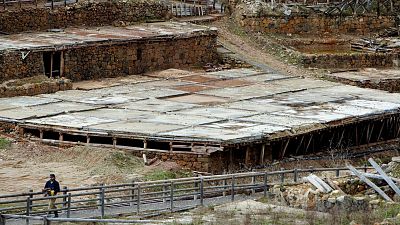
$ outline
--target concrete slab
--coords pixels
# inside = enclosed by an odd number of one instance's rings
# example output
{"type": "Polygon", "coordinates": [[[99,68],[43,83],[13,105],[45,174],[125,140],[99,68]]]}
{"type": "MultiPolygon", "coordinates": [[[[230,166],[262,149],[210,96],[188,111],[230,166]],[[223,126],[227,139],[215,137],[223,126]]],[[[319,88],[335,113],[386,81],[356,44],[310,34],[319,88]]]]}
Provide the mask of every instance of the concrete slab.
{"type": "Polygon", "coordinates": [[[105,131],[105,130],[118,133],[119,132],[134,134],[138,134],[153,135],[160,132],[165,132],[174,130],[185,127],[181,125],[171,124],[166,124],[146,122],[134,121],[136,122],[126,121],[120,121],[116,122],[107,123],[96,125],[88,125],[83,129],[90,131],[105,131]]]}
{"type": "Polygon", "coordinates": [[[73,112],[86,110],[95,109],[95,107],[89,105],[77,103],[65,102],[57,102],[55,103],[51,103],[43,105],[30,106],[26,107],[22,107],[6,110],[0,111],[0,118],[5,118],[9,119],[18,120],[33,118],[37,118],[41,117],[57,115],[57,114],[73,112]]]}
{"type": "Polygon", "coordinates": [[[241,68],[237,69],[225,70],[214,72],[208,73],[211,75],[217,76],[219,77],[232,78],[245,77],[262,73],[266,73],[265,72],[259,71],[249,68],[241,68]]]}
{"type": "Polygon", "coordinates": [[[176,102],[164,100],[156,99],[147,99],[149,100],[144,100],[136,102],[134,102],[118,105],[118,108],[144,111],[163,112],[168,112],[180,110],[184,109],[188,109],[198,107],[198,105],[194,104],[176,102]]]}
{"type": "Polygon", "coordinates": [[[240,109],[253,111],[261,113],[269,112],[273,112],[286,110],[291,108],[292,107],[281,105],[280,106],[278,102],[271,99],[254,99],[250,100],[246,100],[228,103],[221,106],[233,109],[240,109]]]}
{"type": "Polygon", "coordinates": [[[46,98],[36,97],[24,96],[19,97],[5,98],[0,98],[0,110],[10,109],[18,107],[25,107],[37,105],[59,102],[60,100],[46,98]]]}
{"type": "Polygon", "coordinates": [[[213,104],[224,103],[228,101],[228,99],[224,98],[211,96],[195,94],[191,94],[191,95],[180,96],[176,97],[167,98],[167,100],[176,102],[180,102],[196,104],[202,104],[206,105],[213,104]]]}
{"type": "Polygon", "coordinates": [[[73,46],[96,42],[109,42],[123,40],[128,40],[132,41],[144,39],[144,38],[149,39],[163,37],[170,35],[178,35],[182,37],[186,36],[190,36],[196,33],[207,31],[216,31],[216,28],[209,28],[205,26],[201,26],[188,23],[170,22],[162,22],[160,23],[146,23],[134,26],[118,27],[108,26],[102,27],[80,28],[67,28],[60,32],[41,32],[6,35],[0,36],[0,51],[7,50],[35,49],[56,48],[60,46],[73,46]]]}
{"type": "Polygon", "coordinates": [[[197,77],[191,73],[179,71],[158,72],[163,79],[133,84],[128,82],[118,86],[113,85],[91,90],[73,90],[34,97],[27,97],[0,99],[0,117],[4,120],[12,120],[24,125],[26,119],[28,124],[62,127],[79,130],[100,132],[105,134],[122,133],[127,135],[153,138],[169,137],[179,141],[210,141],[235,143],[264,138],[268,134],[271,138],[275,132],[288,131],[311,127],[323,127],[325,123],[356,117],[361,118],[380,113],[395,112],[400,111],[400,94],[361,88],[324,81],[299,78],[291,78],[267,73],[261,74],[257,71],[249,69],[224,71],[207,74],[199,73],[197,77]],[[179,90],[179,87],[211,86],[215,79],[225,79],[226,84],[232,84],[237,81],[255,82],[254,84],[205,90],[179,90]],[[31,119],[36,117],[44,117],[37,119],[31,119]]]}
{"type": "Polygon", "coordinates": [[[172,123],[180,125],[189,126],[204,124],[214,122],[216,122],[221,120],[221,118],[211,117],[206,117],[207,115],[204,116],[190,115],[178,113],[167,113],[165,114],[160,114],[152,115],[147,118],[142,119],[143,122],[162,123],[172,123]]]}
{"type": "Polygon", "coordinates": [[[238,118],[238,120],[249,121],[261,123],[273,124],[288,127],[295,127],[313,124],[320,123],[320,120],[299,118],[291,116],[287,116],[271,114],[261,114],[259,115],[254,115],[254,116],[238,118]]]}
{"type": "Polygon", "coordinates": [[[26,122],[29,124],[41,125],[52,126],[57,126],[67,128],[72,128],[81,129],[86,126],[94,125],[104,123],[114,122],[117,120],[110,119],[106,119],[82,115],[64,114],[65,115],[60,115],[49,117],[38,119],[27,120],[26,122]]]}
{"type": "Polygon", "coordinates": [[[201,107],[197,108],[181,110],[180,109],[179,113],[190,115],[197,115],[201,116],[204,115],[204,116],[208,115],[214,117],[222,118],[225,119],[229,119],[241,117],[248,116],[256,114],[255,112],[236,109],[230,109],[222,107],[201,107]]]}

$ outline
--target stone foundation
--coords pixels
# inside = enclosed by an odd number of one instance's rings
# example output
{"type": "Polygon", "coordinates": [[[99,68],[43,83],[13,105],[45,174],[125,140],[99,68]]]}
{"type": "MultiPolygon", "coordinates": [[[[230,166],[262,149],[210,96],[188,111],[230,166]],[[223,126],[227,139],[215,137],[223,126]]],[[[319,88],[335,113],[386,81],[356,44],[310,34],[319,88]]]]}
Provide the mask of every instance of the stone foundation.
{"type": "Polygon", "coordinates": [[[18,85],[13,85],[12,82],[18,82],[20,81],[13,80],[5,82],[0,86],[0,97],[4,97],[25,96],[31,96],[40,94],[44,94],[53,93],[59,91],[63,91],[72,89],[72,82],[67,79],[51,79],[45,80],[39,82],[29,83],[28,80],[26,84],[18,85]]]}
{"type": "Polygon", "coordinates": [[[308,33],[312,34],[335,33],[367,34],[373,32],[396,26],[396,16],[349,16],[340,18],[338,15],[328,16],[317,14],[312,15],[293,15],[285,17],[286,16],[275,16],[251,17],[241,16],[238,22],[242,27],[252,31],[270,33],[295,34],[299,34],[308,33]]]}
{"type": "Polygon", "coordinates": [[[85,1],[64,7],[57,8],[53,10],[49,8],[25,8],[12,10],[0,11],[0,32],[7,33],[17,33],[27,31],[35,31],[68,27],[71,26],[88,26],[119,25],[142,21],[161,20],[168,18],[169,11],[166,4],[156,1],[131,1],[121,2],[109,0],[102,2],[93,2],[85,1]]]}
{"type": "Polygon", "coordinates": [[[389,68],[395,66],[395,62],[399,59],[399,54],[393,53],[351,53],[347,54],[303,54],[301,57],[300,62],[304,67],[319,68],[329,69],[330,68],[340,68],[344,69],[373,67],[376,68],[389,68]]]}

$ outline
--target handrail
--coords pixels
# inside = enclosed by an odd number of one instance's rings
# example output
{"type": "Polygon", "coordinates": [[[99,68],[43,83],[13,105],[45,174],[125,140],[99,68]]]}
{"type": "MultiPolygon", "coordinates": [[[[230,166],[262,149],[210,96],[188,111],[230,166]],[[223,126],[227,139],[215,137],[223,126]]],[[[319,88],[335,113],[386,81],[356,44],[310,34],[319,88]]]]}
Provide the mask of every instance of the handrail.
{"type": "MultiPolygon", "coordinates": [[[[68,218],[73,211],[97,209],[100,217],[104,219],[105,213],[105,208],[130,206],[132,210],[139,214],[147,210],[151,211],[164,210],[168,207],[171,211],[176,210],[179,204],[175,204],[176,201],[187,200],[193,200],[192,204],[199,205],[203,205],[206,198],[231,195],[231,199],[234,200],[236,194],[251,191],[251,193],[262,192],[266,195],[271,185],[289,183],[298,183],[299,178],[309,173],[328,171],[335,172],[336,176],[340,176],[340,171],[348,171],[347,167],[341,168],[317,168],[295,169],[266,172],[252,172],[218,175],[214,175],[153,181],[145,181],[108,185],[98,185],[90,187],[70,188],[64,187],[57,196],[35,197],[44,193],[40,192],[25,192],[17,194],[0,195],[0,213],[7,212],[22,214],[26,216],[44,214],[57,211],[53,209],[47,209],[46,201],[50,199],[62,199],[55,202],[59,207],[67,213],[68,218]]],[[[364,166],[356,168],[366,170],[373,168],[364,166]]]]}

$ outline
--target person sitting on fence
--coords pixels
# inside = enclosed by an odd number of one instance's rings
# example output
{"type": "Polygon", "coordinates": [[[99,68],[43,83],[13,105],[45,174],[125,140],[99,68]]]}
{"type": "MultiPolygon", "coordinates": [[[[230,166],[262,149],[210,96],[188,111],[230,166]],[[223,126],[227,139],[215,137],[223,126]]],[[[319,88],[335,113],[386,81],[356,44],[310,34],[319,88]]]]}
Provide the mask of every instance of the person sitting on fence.
{"type": "MultiPolygon", "coordinates": [[[[50,180],[47,181],[43,190],[43,191],[45,194],[45,196],[53,196],[58,195],[56,194],[61,191],[60,190],[59,182],[55,180],[55,176],[54,174],[50,174],[50,180]]],[[[58,217],[58,211],[56,210],[57,208],[55,204],[56,200],[56,198],[52,198],[50,199],[49,200],[49,210],[48,214],[51,214],[52,210],[54,213],[55,217],[58,217]]]]}

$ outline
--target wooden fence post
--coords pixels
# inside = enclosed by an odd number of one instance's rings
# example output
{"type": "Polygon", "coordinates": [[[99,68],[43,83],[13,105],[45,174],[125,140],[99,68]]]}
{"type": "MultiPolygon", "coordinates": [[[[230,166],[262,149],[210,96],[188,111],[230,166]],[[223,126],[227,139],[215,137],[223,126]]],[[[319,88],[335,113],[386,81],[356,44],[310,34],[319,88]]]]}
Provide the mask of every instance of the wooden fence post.
{"type": "MultiPolygon", "coordinates": [[[[30,215],[31,203],[31,198],[29,197],[27,197],[26,206],[26,216],[28,216],[30,215]]],[[[27,217],[26,220],[26,224],[29,225],[29,218],[27,217]]]]}
{"type": "Polygon", "coordinates": [[[281,184],[283,184],[285,180],[285,173],[283,172],[284,170],[284,168],[281,168],[281,172],[282,170],[281,175],[281,184]]]}
{"type": "Polygon", "coordinates": [[[71,204],[71,193],[68,193],[68,197],[67,200],[68,198],[67,203],[67,218],[70,218],[71,204]]]}
{"type": "Polygon", "coordinates": [[[234,175],[232,175],[231,182],[231,199],[232,203],[234,200],[234,196],[235,186],[234,188],[235,184],[235,179],[234,175]]]}
{"type": "Polygon", "coordinates": [[[137,205],[135,206],[137,206],[136,210],[138,215],[140,214],[140,200],[141,202],[140,198],[140,194],[141,190],[140,185],[139,183],[137,186],[137,203],[136,201],[137,205]]]}
{"type": "Polygon", "coordinates": [[[340,175],[340,169],[338,167],[336,170],[336,177],[339,177],[340,175]]]}
{"type": "Polygon", "coordinates": [[[294,182],[297,183],[298,179],[298,169],[296,169],[298,168],[294,169],[294,182]]]}
{"type": "Polygon", "coordinates": [[[200,178],[200,205],[203,206],[204,206],[204,180],[202,176],[200,178]]]}
{"type": "MultiPolygon", "coordinates": [[[[54,0],[51,0],[51,8],[53,11],[54,7],[54,0]]],[[[51,68],[51,70],[52,70],[52,69],[51,68]]]]}
{"type": "Polygon", "coordinates": [[[227,179],[223,179],[223,187],[224,185],[223,190],[223,194],[222,192],[223,196],[226,196],[226,190],[227,186],[226,188],[227,184],[227,179]]]}
{"type": "Polygon", "coordinates": [[[174,184],[172,181],[170,184],[170,211],[173,212],[173,208],[174,204],[173,205],[174,197],[174,184]]]}

